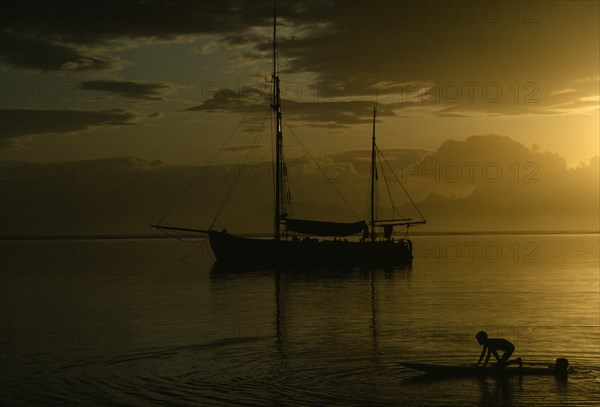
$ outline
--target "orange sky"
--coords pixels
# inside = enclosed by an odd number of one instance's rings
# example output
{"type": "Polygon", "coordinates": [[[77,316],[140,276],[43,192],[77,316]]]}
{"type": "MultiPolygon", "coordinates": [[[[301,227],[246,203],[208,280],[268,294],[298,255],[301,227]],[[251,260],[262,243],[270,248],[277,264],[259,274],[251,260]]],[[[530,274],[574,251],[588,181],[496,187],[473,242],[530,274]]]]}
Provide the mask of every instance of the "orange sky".
{"type": "MultiPolygon", "coordinates": [[[[369,149],[370,125],[373,103],[378,99],[378,137],[380,149],[420,151],[422,156],[436,153],[447,140],[467,141],[472,136],[496,135],[510,138],[536,154],[559,154],[568,169],[586,166],[599,154],[599,5],[597,1],[415,2],[371,1],[331,2],[278,1],[280,65],[283,95],[284,133],[287,158],[301,160],[305,153],[290,132],[296,134],[318,160],[330,160],[369,149]]],[[[271,62],[272,2],[212,2],[175,1],[166,3],[101,1],[80,2],[6,1],[2,5],[0,65],[0,160],[4,167],[72,162],[112,163],[127,157],[128,162],[169,164],[169,168],[205,164],[230,134],[237,130],[217,161],[218,165],[241,161],[244,147],[251,144],[267,110],[271,62]]],[[[267,127],[253,158],[259,163],[271,160],[270,135],[267,127]]],[[[469,191],[444,189],[446,196],[462,196],[469,191]]],[[[485,151],[472,151],[479,161],[491,156],[485,151]]],[[[425,189],[417,188],[422,199],[426,199],[425,189]]]]}

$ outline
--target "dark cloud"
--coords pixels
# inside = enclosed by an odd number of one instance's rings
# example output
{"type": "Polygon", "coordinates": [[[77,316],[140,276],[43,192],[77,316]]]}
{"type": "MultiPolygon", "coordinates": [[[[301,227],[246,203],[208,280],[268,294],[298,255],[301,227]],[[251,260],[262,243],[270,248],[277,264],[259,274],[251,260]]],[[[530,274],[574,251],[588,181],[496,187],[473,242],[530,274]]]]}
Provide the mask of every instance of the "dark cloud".
{"type": "MultiPolygon", "coordinates": [[[[373,119],[373,111],[374,101],[337,101],[315,102],[288,102],[285,104],[286,114],[293,119],[307,122],[319,126],[326,125],[330,125],[334,127],[342,127],[354,124],[360,124],[371,123],[373,119]]],[[[395,112],[385,104],[378,104],[378,117],[390,117],[395,116],[395,112]]]]}
{"type": "Polygon", "coordinates": [[[95,111],[71,110],[13,109],[0,109],[0,133],[3,147],[14,146],[17,138],[45,134],[66,134],[85,130],[97,126],[133,125],[135,117],[134,113],[118,109],[95,111]]]}
{"type": "Polygon", "coordinates": [[[311,32],[310,36],[300,38],[290,37],[281,39],[281,52],[291,58],[289,70],[318,72],[324,83],[342,82],[349,95],[365,88],[361,82],[378,79],[392,82],[434,80],[498,80],[510,74],[531,75],[530,80],[539,79],[545,72],[558,76],[566,71],[572,74],[578,71],[581,78],[598,75],[594,68],[599,62],[591,57],[598,54],[598,38],[591,33],[598,32],[597,15],[599,6],[586,1],[573,4],[566,2],[536,2],[537,9],[530,12],[535,18],[516,20],[514,5],[497,3],[499,18],[490,18],[483,6],[465,2],[400,2],[376,1],[372,2],[348,2],[337,8],[334,24],[311,32]],[[458,6],[462,10],[460,18],[451,19],[444,15],[450,8],[458,6]],[[547,64],[533,63],[554,60],[557,64],[549,70],[547,64]],[[590,38],[590,42],[582,43],[581,38],[590,38]]]}
{"type": "Polygon", "coordinates": [[[85,81],[80,84],[81,89],[86,90],[90,90],[103,92],[107,92],[114,94],[115,98],[150,100],[162,100],[165,93],[166,93],[172,88],[169,84],[158,82],[141,82],[114,80],[92,80],[90,81],[85,81]]]}
{"type": "MultiPolygon", "coordinates": [[[[312,93],[313,97],[303,96],[301,90],[294,86],[289,88],[287,94],[293,98],[281,100],[285,117],[304,122],[310,125],[327,128],[341,128],[356,124],[369,123],[372,119],[375,94],[380,94],[385,102],[377,102],[378,117],[458,117],[542,114],[559,114],[571,112],[591,112],[598,107],[598,99],[589,90],[577,89],[577,83],[570,82],[568,91],[543,92],[537,82],[527,82],[516,85],[506,82],[484,82],[472,81],[443,83],[425,81],[393,84],[384,82],[379,83],[366,81],[364,89],[357,85],[363,94],[367,88],[373,92],[369,95],[345,95],[345,89],[341,84],[330,83],[312,93]]],[[[248,87],[241,90],[222,88],[217,90],[199,105],[188,108],[186,111],[244,112],[260,101],[263,106],[268,106],[270,99],[268,86],[263,89],[248,87]]]]}
{"type": "Polygon", "coordinates": [[[0,43],[2,43],[0,58],[7,65],[41,71],[83,71],[112,69],[117,66],[117,59],[101,56],[86,55],[74,47],[29,34],[23,35],[4,30],[0,34],[0,43]]]}
{"type": "MultiPolygon", "coordinates": [[[[486,88],[480,84],[454,84],[445,88],[427,83],[412,83],[390,87],[397,91],[393,101],[377,103],[377,118],[406,117],[464,117],[476,115],[514,115],[550,113],[550,109],[591,108],[598,104],[592,100],[571,100],[578,92],[557,95],[555,99],[556,107],[541,103],[539,91],[531,92],[528,100],[515,101],[512,94],[506,94],[507,89],[498,84],[488,84],[486,88]]],[[[316,96],[314,102],[305,97],[305,101],[282,100],[282,107],[285,117],[311,125],[328,128],[341,128],[356,124],[371,123],[373,115],[374,100],[364,100],[348,98],[339,98],[330,86],[328,92],[334,92],[322,97],[316,96]]],[[[267,89],[249,88],[240,91],[224,88],[217,90],[201,104],[189,108],[184,111],[246,112],[249,107],[258,104],[268,107],[271,100],[267,89]]],[[[303,100],[301,95],[295,99],[303,100]]]]}
{"type": "MultiPolygon", "coordinates": [[[[41,0],[20,1],[16,0],[3,1],[1,22],[3,27],[47,37],[58,38],[70,43],[85,44],[100,44],[116,38],[148,38],[171,39],[181,35],[227,33],[243,33],[246,28],[272,24],[273,2],[251,0],[207,1],[174,0],[169,2],[137,0],[124,1],[114,0],[91,0],[74,2],[66,0],[45,1],[41,0]]],[[[332,18],[333,8],[332,2],[310,1],[277,1],[278,16],[283,20],[296,23],[313,24],[332,18]]]]}
{"type": "Polygon", "coordinates": [[[246,87],[238,91],[227,88],[221,88],[212,93],[211,97],[203,101],[202,104],[185,109],[185,111],[210,111],[229,112],[246,111],[249,107],[261,102],[268,103],[269,95],[262,90],[252,87],[246,87]]]}
{"type": "Polygon", "coordinates": [[[497,2],[486,4],[467,2],[404,2],[374,1],[367,4],[363,2],[348,2],[336,8],[336,16],[333,22],[304,36],[287,36],[280,39],[280,55],[287,59],[283,72],[307,72],[315,74],[314,90],[322,97],[371,97],[375,94],[416,97],[423,108],[432,107],[428,114],[447,117],[462,117],[480,113],[504,115],[560,113],[586,110],[587,102],[576,99],[597,89],[578,81],[592,77],[598,82],[599,54],[598,2],[537,2],[523,3],[497,2]],[[415,85],[429,96],[425,101],[412,91],[415,85]],[[558,95],[554,92],[573,87],[579,93],[558,95]],[[498,17],[492,17],[488,5],[497,9],[498,17]],[[454,92],[457,86],[462,93],[457,97],[454,92]],[[496,89],[502,92],[496,101],[496,89]]]}
{"type": "MultiPolygon", "coordinates": [[[[0,22],[3,29],[2,51],[4,62],[17,67],[47,71],[68,69],[75,70],[108,69],[114,66],[115,62],[109,58],[93,55],[93,50],[125,43],[129,45],[137,39],[175,40],[179,37],[203,34],[211,35],[216,34],[226,36],[224,43],[248,44],[257,41],[257,37],[246,31],[252,27],[270,25],[272,20],[272,1],[201,1],[179,0],[166,2],[137,0],[127,1],[105,0],[67,1],[20,1],[8,0],[3,2],[0,22]]],[[[330,15],[331,5],[315,1],[303,2],[282,1],[277,4],[281,19],[296,23],[317,23],[330,15]]]]}
{"type": "MultiPolygon", "coordinates": [[[[387,106],[398,116],[412,116],[420,107],[422,116],[463,117],[473,115],[511,115],[580,112],[595,108],[597,102],[581,97],[597,96],[599,37],[597,2],[504,2],[438,1],[434,2],[352,1],[347,2],[283,1],[277,3],[280,20],[279,51],[282,75],[307,72],[313,76],[312,90],[321,100],[343,98],[372,99],[375,94],[393,96],[401,100],[387,106]],[[410,87],[415,85],[425,93],[413,94],[410,87]],[[495,101],[495,89],[500,89],[503,95],[495,101]],[[559,93],[572,87],[576,93],[559,93]],[[455,98],[456,84],[462,94],[455,98]],[[591,77],[593,84],[581,82],[591,77]]],[[[270,35],[257,29],[272,25],[272,1],[168,1],[106,1],[4,1],[0,15],[4,35],[2,54],[4,62],[13,66],[44,71],[114,69],[120,60],[103,55],[120,46],[136,47],[153,40],[183,41],[191,36],[204,35],[213,40],[202,48],[236,48],[236,63],[267,58],[271,50],[270,35]]],[[[362,116],[342,114],[329,120],[320,120],[315,112],[316,123],[323,126],[364,121],[362,116]]],[[[226,96],[230,102],[237,98],[223,94],[188,110],[226,111],[218,97],[226,96]]],[[[150,90],[148,94],[135,88],[132,97],[152,98],[161,96],[150,90]]],[[[295,108],[311,111],[310,105],[295,108]]]]}
{"type": "MultiPolygon", "coordinates": [[[[282,100],[282,109],[286,118],[313,124],[317,126],[336,128],[356,124],[368,123],[372,121],[374,101],[338,101],[330,100],[322,102],[296,102],[289,100],[282,100]]],[[[269,107],[270,97],[265,91],[254,88],[247,88],[243,91],[235,91],[231,89],[223,88],[214,92],[212,96],[201,104],[184,110],[189,112],[198,111],[244,112],[258,103],[265,108],[269,107]]],[[[394,110],[385,104],[378,104],[378,117],[388,117],[395,116],[394,110]]],[[[412,103],[395,103],[392,108],[398,109],[405,105],[412,105],[412,103]]]]}

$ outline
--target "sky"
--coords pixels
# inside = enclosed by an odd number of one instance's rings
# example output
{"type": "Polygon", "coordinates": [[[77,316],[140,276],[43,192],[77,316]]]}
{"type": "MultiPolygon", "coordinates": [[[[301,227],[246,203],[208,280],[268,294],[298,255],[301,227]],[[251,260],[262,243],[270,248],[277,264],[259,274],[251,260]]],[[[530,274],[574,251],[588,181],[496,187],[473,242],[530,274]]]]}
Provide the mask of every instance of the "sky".
{"type": "MultiPolygon", "coordinates": [[[[297,176],[290,187],[299,212],[318,217],[343,217],[345,205],[349,215],[364,213],[373,106],[377,104],[377,144],[429,222],[422,230],[598,230],[599,80],[599,2],[598,1],[424,1],[277,1],[279,68],[282,85],[285,155],[297,176]],[[349,205],[322,189],[324,183],[311,157],[330,173],[349,205]]],[[[0,234],[141,233],[168,212],[172,223],[203,227],[212,222],[238,166],[248,156],[254,176],[243,178],[237,213],[232,208],[230,219],[217,218],[217,225],[251,232],[269,224],[271,133],[267,120],[271,70],[273,3],[258,1],[4,1],[0,7],[0,163],[1,167],[0,234]],[[173,211],[169,210],[199,173],[201,179],[173,211]]]]}

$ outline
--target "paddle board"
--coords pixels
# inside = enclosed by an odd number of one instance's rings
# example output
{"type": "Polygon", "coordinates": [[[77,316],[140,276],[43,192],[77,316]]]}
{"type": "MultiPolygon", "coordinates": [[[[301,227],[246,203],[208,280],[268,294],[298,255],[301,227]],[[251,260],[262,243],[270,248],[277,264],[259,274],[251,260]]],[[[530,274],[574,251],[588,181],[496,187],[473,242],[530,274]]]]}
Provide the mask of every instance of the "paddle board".
{"type": "Polygon", "coordinates": [[[528,366],[522,367],[515,367],[511,366],[505,367],[490,367],[459,365],[449,365],[425,363],[411,363],[405,362],[399,364],[405,367],[435,375],[452,377],[453,376],[469,376],[474,377],[497,376],[521,376],[528,375],[565,377],[568,373],[568,361],[565,359],[557,359],[557,363],[553,366],[541,367],[532,367],[528,366]]]}

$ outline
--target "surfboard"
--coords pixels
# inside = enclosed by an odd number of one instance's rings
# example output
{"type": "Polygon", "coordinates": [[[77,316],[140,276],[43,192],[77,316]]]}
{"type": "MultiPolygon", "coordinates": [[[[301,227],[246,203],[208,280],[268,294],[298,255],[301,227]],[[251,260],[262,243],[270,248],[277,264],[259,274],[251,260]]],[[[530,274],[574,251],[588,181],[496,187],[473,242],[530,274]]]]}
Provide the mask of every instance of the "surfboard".
{"type": "Polygon", "coordinates": [[[483,377],[490,376],[522,376],[526,375],[545,376],[566,376],[567,370],[556,369],[555,366],[539,367],[532,367],[528,366],[522,367],[489,367],[458,365],[450,365],[423,363],[407,363],[399,363],[405,367],[424,372],[428,374],[448,377],[457,376],[483,377]]]}

